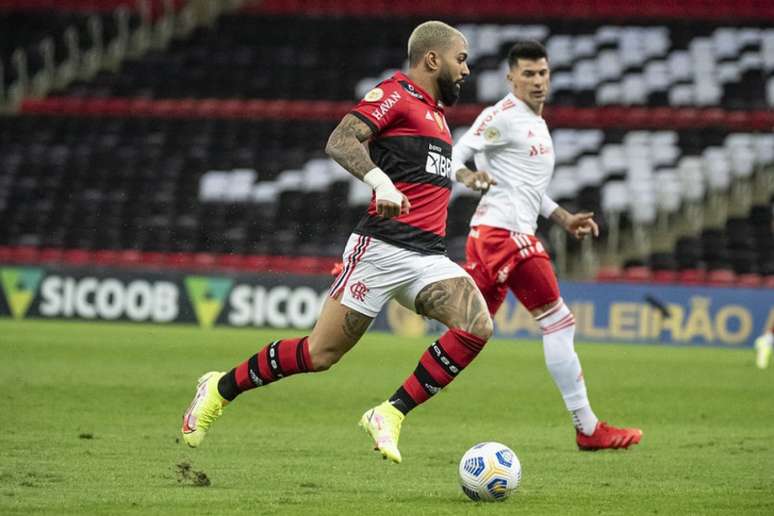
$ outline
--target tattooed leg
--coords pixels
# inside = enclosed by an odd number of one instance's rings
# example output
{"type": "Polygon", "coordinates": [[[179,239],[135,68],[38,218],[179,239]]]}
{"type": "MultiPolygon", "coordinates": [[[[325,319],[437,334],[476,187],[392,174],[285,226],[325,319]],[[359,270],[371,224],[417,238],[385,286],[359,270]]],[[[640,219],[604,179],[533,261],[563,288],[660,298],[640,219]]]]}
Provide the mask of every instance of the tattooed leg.
{"type": "Polygon", "coordinates": [[[451,328],[458,328],[486,340],[490,339],[493,329],[492,321],[488,312],[486,302],[477,287],[468,278],[458,277],[433,283],[422,289],[415,300],[415,305],[418,313],[436,320],[451,328]]]}
{"type": "Polygon", "coordinates": [[[441,281],[431,284],[422,289],[415,300],[415,307],[419,313],[437,320],[446,325],[450,329],[428,348],[421,357],[414,371],[389,400],[390,404],[404,414],[427,400],[446,386],[467,366],[474,360],[492,334],[492,321],[482,296],[470,279],[460,277],[441,281]]]}
{"type": "Polygon", "coordinates": [[[338,299],[328,298],[325,303],[319,318],[309,337],[309,350],[314,371],[320,371],[328,369],[356,344],[369,327],[373,319],[341,304],[338,299]]]}

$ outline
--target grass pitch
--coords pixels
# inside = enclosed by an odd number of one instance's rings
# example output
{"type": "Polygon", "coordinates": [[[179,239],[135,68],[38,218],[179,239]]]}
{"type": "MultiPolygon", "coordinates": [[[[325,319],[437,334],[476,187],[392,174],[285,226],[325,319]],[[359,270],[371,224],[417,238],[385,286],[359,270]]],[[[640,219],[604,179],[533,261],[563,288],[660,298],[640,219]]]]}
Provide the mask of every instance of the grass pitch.
{"type": "Polygon", "coordinates": [[[329,373],[297,376],[245,395],[228,408],[200,449],[190,450],[179,439],[180,416],[192,397],[197,376],[210,369],[226,370],[273,338],[291,335],[287,332],[64,322],[2,321],[0,327],[0,514],[331,514],[774,514],[774,370],[756,371],[750,350],[578,344],[594,410],[612,423],[643,427],[643,443],[628,451],[578,452],[569,417],[544,365],[538,342],[492,341],[479,359],[442,393],[407,417],[401,437],[402,465],[387,463],[371,450],[367,436],[355,425],[362,412],[387,397],[407,376],[430,339],[406,339],[371,333],[329,373]],[[497,440],[514,448],[523,466],[522,486],[513,497],[501,504],[475,504],[464,497],[457,484],[457,462],[467,448],[483,440],[497,440]]]}

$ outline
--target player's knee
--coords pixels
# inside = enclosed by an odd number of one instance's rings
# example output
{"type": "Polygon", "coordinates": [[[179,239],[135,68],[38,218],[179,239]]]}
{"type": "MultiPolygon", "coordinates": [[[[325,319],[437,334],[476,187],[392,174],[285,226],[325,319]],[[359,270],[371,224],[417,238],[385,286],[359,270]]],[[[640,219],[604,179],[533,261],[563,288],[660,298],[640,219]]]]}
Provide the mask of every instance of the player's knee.
{"type": "Polygon", "coordinates": [[[483,312],[476,317],[468,329],[469,332],[483,340],[488,341],[492,337],[494,328],[492,317],[487,312],[483,312]]]}
{"type": "Polygon", "coordinates": [[[559,305],[563,301],[558,297],[549,301],[538,303],[537,307],[533,309],[530,309],[530,313],[534,318],[539,319],[551,311],[559,309],[559,305]]]}

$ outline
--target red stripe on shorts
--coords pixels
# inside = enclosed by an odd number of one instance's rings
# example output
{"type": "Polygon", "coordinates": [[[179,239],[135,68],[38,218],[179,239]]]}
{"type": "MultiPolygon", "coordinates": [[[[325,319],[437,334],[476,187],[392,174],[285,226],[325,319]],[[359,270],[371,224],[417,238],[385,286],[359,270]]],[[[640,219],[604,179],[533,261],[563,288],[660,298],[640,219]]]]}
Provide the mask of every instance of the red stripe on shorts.
{"type": "Polygon", "coordinates": [[[337,297],[346,287],[348,281],[352,273],[355,269],[357,265],[363,257],[369,245],[370,245],[371,237],[367,237],[362,248],[359,253],[353,256],[352,266],[350,267],[339,288],[334,294],[333,297],[337,297]]]}

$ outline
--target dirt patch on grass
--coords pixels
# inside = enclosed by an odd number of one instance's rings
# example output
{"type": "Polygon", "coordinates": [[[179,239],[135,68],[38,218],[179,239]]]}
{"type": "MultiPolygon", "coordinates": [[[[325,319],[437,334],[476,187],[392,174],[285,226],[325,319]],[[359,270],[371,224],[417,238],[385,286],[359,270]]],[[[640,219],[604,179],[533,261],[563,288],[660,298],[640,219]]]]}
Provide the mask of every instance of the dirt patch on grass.
{"type": "Polygon", "coordinates": [[[178,483],[195,486],[196,487],[207,487],[211,485],[211,481],[205,472],[201,471],[195,471],[190,463],[186,462],[181,462],[176,465],[177,477],[178,483]]]}

